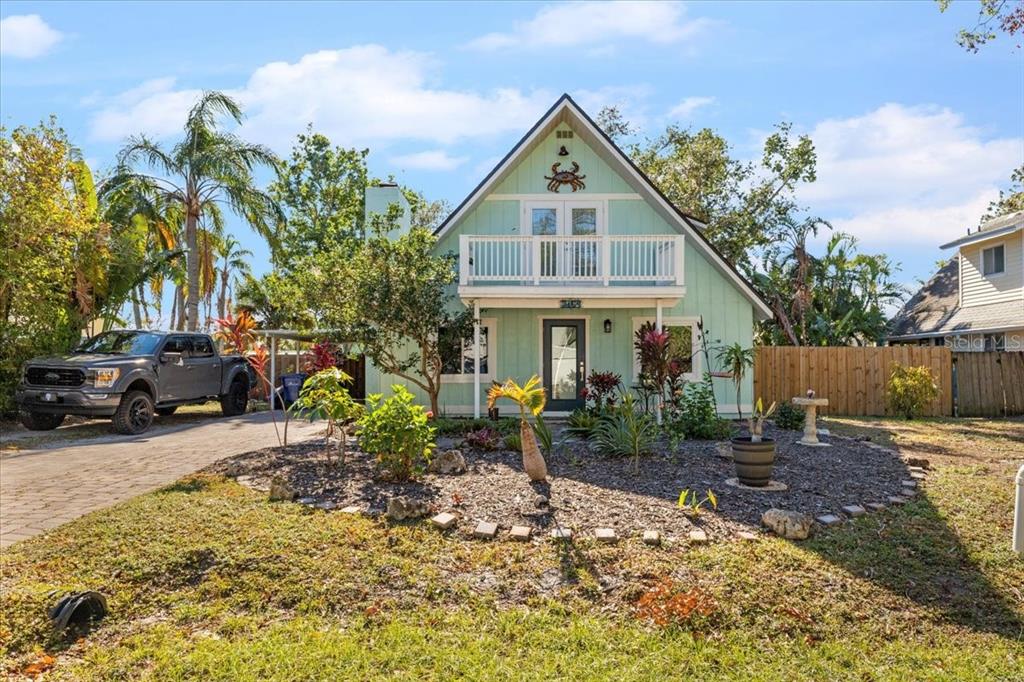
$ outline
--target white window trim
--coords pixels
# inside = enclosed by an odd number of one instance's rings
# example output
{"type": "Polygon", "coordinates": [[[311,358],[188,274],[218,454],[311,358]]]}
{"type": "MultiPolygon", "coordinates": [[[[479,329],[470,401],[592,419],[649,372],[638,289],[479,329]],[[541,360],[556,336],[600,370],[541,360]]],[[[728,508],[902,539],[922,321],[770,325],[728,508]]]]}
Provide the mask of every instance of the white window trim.
{"type": "Polygon", "coordinates": [[[1007,251],[1005,247],[1005,242],[1001,242],[980,249],[979,263],[982,276],[987,279],[999,278],[1005,275],[1007,271],[1006,266],[1006,257],[1007,251]],[[984,261],[985,252],[993,250],[1000,247],[1003,247],[1003,269],[1000,271],[986,274],[985,271],[985,259],[984,261]]]}
{"type": "Polygon", "coordinates": [[[569,215],[573,208],[592,208],[596,210],[597,227],[596,236],[602,236],[608,234],[606,221],[607,207],[606,202],[598,200],[586,199],[547,199],[543,200],[521,202],[521,215],[520,234],[527,236],[532,236],[532,210],[536,208],[556,208],[557,221],[556,236],[569,236],[571,232],[571,226],[569,222],[569,215]]]}
{"type": "MultiPolygon", "coordinates": [[[[497,318],[491,317],[480,317],[480,323],[481,329],[488,328],[488,372],[479,374],[481,385],[489,384],[497,374],[497,318]]],[[[442,383],[453,384],[473,384],[475,379],[473,371],[468,373],[446,374],[441,375],[442,383]]]]}
{"type": "MultiPolygon", "coordinates": [[[[700,380],[704,372],[700,341],[700,333],[698,327],[701,318],[696,316],[676,316],[672,317],[662,317],[662,327],[683,326],[691,326],[692,360],[693,371],[683,374],[683,378],[689,382],[695,382],[700,380]]],[[[632,335],[630,344],[633,372],[632,381],[634,385],[638,380],[640,372],[640,364],[635,349],[632,344],[636,334],[642,324],[646,322],[654,323],[657,319],[652,316],[632,317],[632,335]]]]}

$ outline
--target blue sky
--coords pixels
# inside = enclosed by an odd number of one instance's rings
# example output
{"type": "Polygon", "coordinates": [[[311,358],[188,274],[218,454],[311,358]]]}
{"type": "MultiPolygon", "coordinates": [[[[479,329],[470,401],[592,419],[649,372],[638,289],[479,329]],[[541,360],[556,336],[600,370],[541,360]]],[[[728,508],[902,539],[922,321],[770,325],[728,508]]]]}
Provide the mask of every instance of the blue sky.
{"type": "MultiPolygon", "coordinates": [[[[249,116],[240,133],[286,155],[296,134],[310,122],[338,144],[371,148],[370,168],[455,205],[562,92],[569,92],[593,115],[605,104],[617,104],[646,134],[655,134],[669,122],[716,129],[730,140],[739,156],[756,158],[764,134],[783,119],[814,138],[819,152],[818,181],[799,193],[809,211],[860,237],[864,250],[885,251],[902,264],[902,282],[928,276],[936,260],[946,255],[937,246],[970,228],[1024,158],[1024,52],[1005,36],[972,55],[955,44],[956,29],[975,22],[977,2],[959,0],[943,15],[931,1],[891,3],[677,3],[646,4],[446,3],[337,4],[325,3],[2,3],[0,48],[0,120],[6,127],[35,123],[53,112],[98,171],[108,168],[125,136],[137,131],[172,140],[199,89],[224,89],[244,102],[249,116]]],[[[237,222],[230,228],[257,253],[256,271],[266,269],[266,247],[237,222]]]]}

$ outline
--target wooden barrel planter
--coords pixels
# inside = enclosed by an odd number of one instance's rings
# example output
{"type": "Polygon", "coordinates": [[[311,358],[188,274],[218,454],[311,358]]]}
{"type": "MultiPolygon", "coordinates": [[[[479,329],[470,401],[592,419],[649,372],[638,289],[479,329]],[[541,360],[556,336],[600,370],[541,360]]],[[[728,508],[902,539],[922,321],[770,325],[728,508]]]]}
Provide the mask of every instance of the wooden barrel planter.
{"type": "Polygon", "coordinates": [[[738,479],[741,484],[754,487],[762,487],[767,485],[770,481],[773,469],[775,456],[775,441],[770,438],[765,438],[760,442],[752,442],[750,437],[731,438],[732,451],[738,479]]]}

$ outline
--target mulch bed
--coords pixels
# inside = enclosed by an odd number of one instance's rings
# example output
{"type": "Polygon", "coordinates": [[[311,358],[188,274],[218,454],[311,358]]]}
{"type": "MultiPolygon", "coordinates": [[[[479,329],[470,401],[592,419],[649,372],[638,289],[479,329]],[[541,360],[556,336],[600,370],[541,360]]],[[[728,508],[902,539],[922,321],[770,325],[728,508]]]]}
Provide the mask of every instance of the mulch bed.
{"type": "Polygon", "coordinates": [[[464,518],[457,532],[469,535],[478,520],[494,521],[505,531],[513,525],[528,525],[541,532],[559,525],[590,536],[595,527],[613,527],[622,538],[655,528],[670,539],[701,527],[714,540],[759,527],[762,512],[773,507],[819,515],[839,512],[845,505],[882,501],[901,492],[901,481],[910,477],[897,453],[843,437],[824,438],[833,448],[811,448],[796,444],[801,432],[766,428],[766,435],[777,439],[777,456],[773,479],[789,486],[784,492],[765,492],[729,487],[724,481],[735,476],[733,463],[719,454],[719,442],[688,441],[672,451],[663,443],[656,455],[641,458],[638,474],[631,459],[609,459],[592,453],[586,442],[565,438],[559,450],[548,457],[549,483],[532,485],[523,471],[519,452],[462,450],[470,470],[462,475],[427,474],[414,482],[400,484],[379,480],[372,459],[359,451],[350,452],[344,469],[326,467],[322,439],[283,448],[270,448],[225,459],[209,467],[210,471],[230,474],[251,487],[265,490],[273,476],[284,477],[300,496],[341,507],[356,505],[371,514],[383,514],[391,497],[400,496],[426,502],[433,511],[450,511],[464,518]],[[703,495],[710,488],[718,497],[718,511],[707,509],[695,517],[677,508],[679,493],[686,487],[703,495]],[[548,505],[540,504],[539,495],[548,498],[548,505]]]}

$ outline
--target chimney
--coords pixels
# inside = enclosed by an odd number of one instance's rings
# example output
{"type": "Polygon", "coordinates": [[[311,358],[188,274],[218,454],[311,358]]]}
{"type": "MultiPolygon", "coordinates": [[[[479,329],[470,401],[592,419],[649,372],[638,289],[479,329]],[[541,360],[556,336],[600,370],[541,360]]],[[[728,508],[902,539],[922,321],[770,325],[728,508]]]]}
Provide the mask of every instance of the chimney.
{"type": "Polygon", "coordinates": [[[372,215],[377,214],[385,217],[392,205],[397,205],[401,213],[394,227],[387,235],[391,240],[409,232],[411,225],[411,209],[405,197],[397,183],[389,182],[383,182],[375,186],[367,187],[365,193],[365,223],[368,235],[370,230],[372,215]]]}

